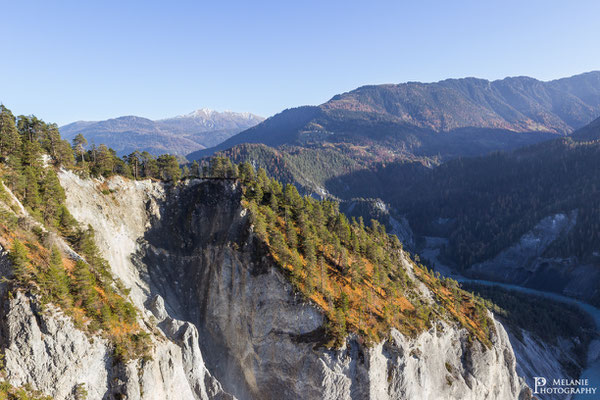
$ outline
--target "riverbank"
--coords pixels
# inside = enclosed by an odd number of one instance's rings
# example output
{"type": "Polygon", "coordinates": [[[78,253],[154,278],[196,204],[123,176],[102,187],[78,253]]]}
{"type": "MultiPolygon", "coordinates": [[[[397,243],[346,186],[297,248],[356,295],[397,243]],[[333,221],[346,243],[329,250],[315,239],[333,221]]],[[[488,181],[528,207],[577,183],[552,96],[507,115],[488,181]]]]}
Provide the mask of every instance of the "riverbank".
{"type": "MultiPolygon", "coordinates": [[[[574,306],[586,313],[594,323],[594,330],[593,334],[596,338],[592,339],[587,346],[585,365],[579,377],[573,378],[586,379],[590,386],[598,389],[596,393],[600,392],[600,331],[600,309],[579,300],[554,293],[537,290],[509,284],[467,278],[457,273],[439,261],[438,257],[441,247],[446,243],[444,238],[426,238],[426,245],[419,253],[422,259],[426,261],[436,272],[456,280],[462,284],[473,284],[498,287],[507,290],[511,290],[515,292],[552,300],[557,302],[574,306]]],[[[535,339],[527,337],[521,343],[513,332],[511,342],[515,341],[514,348],[518,364],[520,360],[523,377],[530,386],[535,389],[535,377],[544,377],[552,382],[554,378],[559,379],[566,378],[562,376],[544,376],[554,374],[567,374],[565,368],[559,366],[560,362],[555,353],[557,348],[552,349],[548,343],[536,343],[535,339]],[[554,358],[558,362],[553,362],[549,358],[554,358]]],[[[554,396],[551,395],[539,398],[544,399],[556,398],[578,400],[587,400],[599,397],[595,394],[558,394],[554,396]]],[[[563,343],[559,348],[566,348],[563,343]]],[[[557,320],[562,316],[556,315],[557,320]]]]}

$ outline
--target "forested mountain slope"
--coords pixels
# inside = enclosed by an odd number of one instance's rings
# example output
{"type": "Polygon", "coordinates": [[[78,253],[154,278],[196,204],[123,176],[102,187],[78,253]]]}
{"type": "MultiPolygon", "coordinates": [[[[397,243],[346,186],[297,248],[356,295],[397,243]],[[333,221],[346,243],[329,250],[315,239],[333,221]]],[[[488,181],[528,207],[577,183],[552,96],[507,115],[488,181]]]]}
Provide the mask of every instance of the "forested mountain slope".
{"type": "MultiPolygon", "coordinates": [[[[349,142],[357,145],[379,141],[395,152],[403,148],[419,155],[436,155],[443,147],[435,148],[435,139],[444,142],[449,137],[464,144],[463,155],[482,150],[498,150],[478,137],[506,140],[505,146],[510,146],[510,141],[525,140],[519,135],[505,136],[507,132],[546,132],[564,135],[587,124],[600,113],[600,71],[580,75],[555,81],[543,82],[529,77],[517,77],[494,81],[472,78],[450,79],[434,83],[411,82],[395,85],[364,86],[350,92],[335,96],[329,101],[317,107],[302,107],[284,111],[253,128],[233,137],[210,151],[224,150],[235,145],[247,142],[262,143],[271,146],[302,144],[309,142],[349,142]],[[432,133],[451,133],[447,135],[432,135],[432,133]],[[472,138],[471,144],[461,141],[472,138]]],[[[197,155],[209,154],[207,150],[197,155]]]]}
{"type": "Polygon", "coordinates": [[[82,398],[181,399],[345,398],[376,398],[385,392],[394,398],[437,399],[442,392],[446,398],[511,399],[530,392],[515,371],[515,360],[506,332],[488,311],[486,301],[462,290],[452,279],[441,279],[411,257],[396,238],[387,235],[381,224],[346,219],[335,202],[301,197],[293,185],[284,186],[249,164],[236,166],[221,158],[182,174],[173,157],[119,159],[111,148],[97,153],[62,140],[55,126],[33,117],[15,117],[3,106],[0,111],[0,163],[3,184],[0,199],[0,233],[2,282],[0,286],[2,349],[5,358],[2,390],[19,391],[9,385],[30,387],[22,397],[46,394],[58,399],[82,398]]]}
{"type": "Polygon", "coordinates": [[[600,142],[596,138],[600,134],[597,120],[568,137],[535,145],[508,153],[496,153],[483,157],[455,159],[434,168],[428,168],[419,163],[405,163],[391,164],[351,174],[341,179],[331,180],[331,187],[361,197],[379,197],[390,203],[397,213],[406,215],[417,236],[445,236],[450,240],[443,252],[446,261],[465,271],[476,265],[474,272],[486,273],[488,277],[540,286],[560,291],[566,290],[597,302],[598,294],[592,283],[598,279],[600,240],[598,225],[600,214],[600,142]],[[528,266],[528,271],[508,270],[508,256],[512,257],[512,265],[528,266]],[[567,289],[570,281],[588,282],[593,286],[567,289]],[[540,240],[536,250],[528,250],[528,240],[540,240]]]}
{"type": "Polygon", "coordinates": [[[269,166],[283,159],[293,170],[294,179],[308,191],[317,192],[324,190],[323,174],[335,177],[381,162],[393,162],[419,159],[426,163],[444,161],[461,156],[479,156],[493,151],[514,149],[568,134],[590,122],[600,114],[600,72],[592,72],[545,83],[525,76],[493,81],[471,78],[446,80],[435,83],[412,82],[395,85],[365,86],[337,96],[319,106],[309,106],[286,110],[212,148],[189,154],[188,159],[196,159],[218,152],[239,161],[251,160],[262,166],[269,166]],[[309,168],[310,162],[307,158],[343,159],[343,165],[336,162],[309,168]],[[264,144],[274,149],[259,150],[244,143],[264,144]]]}

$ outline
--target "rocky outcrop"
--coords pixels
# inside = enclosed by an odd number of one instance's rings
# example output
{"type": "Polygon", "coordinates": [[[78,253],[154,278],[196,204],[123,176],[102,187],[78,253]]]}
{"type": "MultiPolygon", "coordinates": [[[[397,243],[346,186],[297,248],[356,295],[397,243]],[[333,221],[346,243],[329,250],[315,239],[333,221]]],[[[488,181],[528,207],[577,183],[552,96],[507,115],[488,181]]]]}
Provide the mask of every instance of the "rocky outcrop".
{"type": "MultiPolygon", "coordinates": [[[[558,376],[573,379],[578,379],[581,366],[581,360],[576,357],[576,353],[584,346],[578,342],[579,339],[559,337],[554,344],[545,342],[533,334],[524,330],[520,330],[520,332],[509,332],[509,338],[515,353],[517,361],[517,371],[519,375],[524,377],[529,385],[533,386],[534,382],[533,377],[547,377],[558,376]],[[573,375],[573,369],[578,372],[573,375]]],[[[561,400],[569,397],[563,394],[547,394],[543,399],[554,400],[561,400]]]]}
{"type": "Polygon", "coordinates": [[[100,399],[111,390],[110,383],[113,370],[110,360],[110,353],[106,341],[97,337],[92,341],[87,335],[74,327],[70,319],[55,311],[42,312],[37,301],[21,292],[17,292],[12,299],[5,298],[3,306],[2,331],[2,346],[4,350],[4,361],[9,381],[14,385],[21,386],[29,383],[36,389],[40,390],[56,398],[71,398],[78,384],[84,384],[90,397],[100,399]]]}
{"type": "MultiPolygon", "coordinates": [[[[534,383],[534,377],[543,377],[558,376],[570,379],[578,379],[584,367],[588,368],[592,363],[597,362],[598,354],[594,347],[598,345],[594,339],[589,345],[583,335],[570,337],[558,336],[554,340],[542,339],[539,335],[507,322],[507,333],[516,358],[516,366],[517,374],[525,379],[526,383],[532,387],[534,383]],[[587,350],[588,356],[583,355],[587,350]]],[[[507,254],[512,254],[513,261],[538,257],[558,235],[565,232],[574,221],[563,215],[552,218],[547,218],[536,229],[537,234],[529,233],[520,241],[520,246],[524,247],[523,255],[519,254],[514,246],[507,254]]],[[[437,237],[426,237],[424,241],[426,247],[420,249],[420,254],[435,266],[435,270],[447,276],[451,276],[461,282],[467,283],[471,280],[457,274],[437,259],[441,248],[447,245],[448,239],[437,237]]],[[[549,400],[560,400],[571,397],[564,394],[545,394],[549,400]]],[[[549,298],[554,299],[559,296],[549,293],[549,298]]],[[[520,288],[526,293],[531,292],[526,288],[520,288]]],[[[571,300],[567,303],[573,304],[577,300],[571,300]]],[[[516,290],[518,286],[513,286],[509,289],[516,290]]],[[[475,281],[477,285],[486,281],[475,281]]],[[[504,267],[508,267],[509,263],[505,261],[504,267]]],[[[487,282],[495,287],[494,282],[487,282]]],[[[564,298],[557,301],[564,302],[564,298]]],[[[571,217],[575,216],[574,212],[571,217]]]]}
{"type": "Polygon", "coordinates": [[[587,301],[597,300],[599,294],[597,284],[600,280],[600,272],[596,266],[583,263],[576,257],[561,258],[557,257],[546,257],[544,253],[552,243],[559,239],[564,238],[575,225],[578,213],[576,209],[567,214],[563,213],[554,214],[542,219],[533,229],[522,236],[519,241],[501,252],[492,259],[471,266],[466,272],[469,276],[482,279],[515,284],[542,290],[555,292],[587,301]]]}
{"type": "Polygon", "coordinates": [[[318,345],[323,333],[324,318],[319,309],[294,292],[287,279],[270,260],[260,242],[252,233],[246,214],[240,203],[241,195],[236,183],[231,181],[190,181],[177,188],[149,182],[130,182],[117,178],[104,183],[113,194],[102,195],[98,182],[80,179],[69,173],[63,173],[60,178],[66,190],[68,207],[79,221],[91,224],[117,275],[133,288],[132,295],[136,304],[141,305],[167,339],[179,347],[183,360],[181,364],[189,382],[196,382],[195,398],[225,398],[227,392],[240,399],[294,398],[357,399],[369,398],[376,399],[504,399],[527,398],[529,390],[516,374],[514,355],[504,329],[497,323],[491,350],[470,342],[466,331],[442,321],[416,338],[408,338],[393,330],[389,340],[367,348],[356,338],[350,336],[345,347],[339,350],[328,350],[318,345]],[[185,360],[194,356],[198,368],[185,360]]]}
{"type": "MultiPolygon", "coordinates": [[[[0,320],[0,345],[4,354],[4,365],[8,381],[15,386],[27,385],[57,399],[75,399],[77,388],[84,388],[88,399],[110,399],[117,398],[159,400],[168,399],[233,399],[222,388],[218,381],[207,371],[198,344],[198,332],[195,326],[189,323],[169,318],[168,322],[158,318],[155,307],[149,309],[144,306],[148,289],[130,261],[130,246],[136,246],[126,240],[138,233],[119,229],[134,229],[139,228],[136,224],[113,227],[105,218],[97,218],[97,222],[106,224],[103,228],[103,233],[112,233],[110,257],[114,273],[132,288],[131,298],[141,311],[141,322],[151,334],[152,349],[149,355],[141,359],[124,362],[114,356],[112,345],[101,336],[92,335],[77,328],[71,319],[56,308],[50,305],[43,306],[36,295],[26,291],[10,289],[6,283],[0,283],[0,308],[3,316],[0,320]],[[156,327],[157,321],[161,321],[163,329],[156,327]]],[[[108,205],[100,200],[103,196],[96,185],[100,183],[82,180],[71,174],[63,174],[63,178],[73,180],[100,196],[87,199],[99,213],[108,205]]],[[[160,195],[160,184],[154,187],[158,192],[152,192],[151,182],[145,182],[140,185],[132,185],[123,200],[141,200],[130,195],[150,192],[155,196],[160,195]]],[[[10,263],[6,253],[0,247],[0,270],[3,277],[12,275],[10,263]]],[[[35,222],[22,207],[16,207],[20,218],[35,226],[35,222]]],[[[125,213],[133,219],[140,217],[133,208],[125,213]]],[[[62,248],[69,245],[55,237],[49,240],[58,241],[62,248]]],[[[74,257],[79,256],[68,247],[66,253],[74,257]]],[[[10,196],[10,201],[20,206],[14,196],[10,196]]],[[[100,245],[110,245],[101,241],[100,245]]],[[[116,180],[115,184],[124,182],[116,180]]]]}
{"type": "Polygon", "coordinates": [[[154,339],[153,349],[149,358],[123,363],[113,357],[112,348],[106,340],[97,336],[90,336],[75,327],[70,318],[53,308],[42,310],[37,299],[17,290],[11,298],[5,296],[3,304],[4,316],[1,323],[1,341],[4,352],[4,362],[8,380],[15,386],[28,385],[57,399],[74,399],[77,387],[81,385],[88,392],[88,399],[107,399],[118,398],[155,400],[172,399],[228,399],[232,397],[224,393],[218,383],[208,374],[197,346],[197,332],[194,327],[179,322],[183,328],[171,333],[172,342],[160,337],[154,339]]]}

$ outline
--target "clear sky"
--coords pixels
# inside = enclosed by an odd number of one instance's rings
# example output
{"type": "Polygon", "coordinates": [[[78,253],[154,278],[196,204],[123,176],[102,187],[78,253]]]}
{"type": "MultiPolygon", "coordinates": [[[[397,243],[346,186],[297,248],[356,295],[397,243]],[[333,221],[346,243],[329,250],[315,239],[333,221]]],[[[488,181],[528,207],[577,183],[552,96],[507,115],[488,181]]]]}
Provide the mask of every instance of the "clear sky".
{"type": "Polygon", "coordinates": [[[600,0],[554,1],[550,0],[400,1],[303,0],[249,1],[32,1],[0,1],[0,101],[18,114],[34,114],[48,121],[63,124],[77,120],[96,120],[125,115],[137,115],[155,119],[186,113],[203,106],[219,110],[250,111],[267,117],[286,108],[307,104],[320,104],[335,95],[365,84],[434,81],[450,77],[474,76],[490,79],[526,75],[547,80],[599,69],[600,0]]]}

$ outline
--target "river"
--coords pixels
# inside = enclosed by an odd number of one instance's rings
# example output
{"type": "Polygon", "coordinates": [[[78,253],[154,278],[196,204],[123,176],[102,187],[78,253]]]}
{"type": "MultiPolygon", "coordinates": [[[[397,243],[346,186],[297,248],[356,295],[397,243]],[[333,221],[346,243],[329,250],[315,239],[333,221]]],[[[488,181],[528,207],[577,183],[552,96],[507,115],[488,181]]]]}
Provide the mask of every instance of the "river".
{"type": "MultiPolygon", "coordinates": [[[[496,286],[525,293],[536,296],[552,299],[563,303],[575,305],[591,316],[596,326],[596,332],[600,333],[600,309],[578,300],[554,293],[536,290],[514,285],[488,281],[470,279],[455,275],[451,277],[460,282],[467,282],[492,286],[496,286]]],[[[598,388],[597,393],[592,395],[579,394],[572,397],[573,400],[586,399],[600,399],[600,360],[599,355],[600,345],[600,341],[595,340],[590,343],[590,347],[588,351],[588,364],[581,374],[580,379],[588,379],[589,387],[593,387],[598,388]]]]}
{"type": "MultiPolygon", "coordinates": [[[[555,293],[537,290],[515,285],[489,281],[472,279],[467,278],[456,273],[449,268],[438,261],[439,248],[434,241],[434,247],[429,246],[421,252],[423,256],[434,263],[434,269],[444,275],[461,282],[467,282],[491,286],[495,286],[528,294],[535,296],[547,298],[568,304],[575,305],[591,316],[596,326],[596,332],[600,335],[600,309],[582,301],[555,293]]],[[[588,362],[585,369],[581,373],[580,379],[588,379],[589,388],[597,388],[596,394],[577,394],[572,397],[572,400],[581,400],[600,399],[600,340],[593,340],[590,344],[588,352],[588,362]]],[[[432,240],[438,240],[442,238],[427,238],[430,246],[432,240]]]]}

